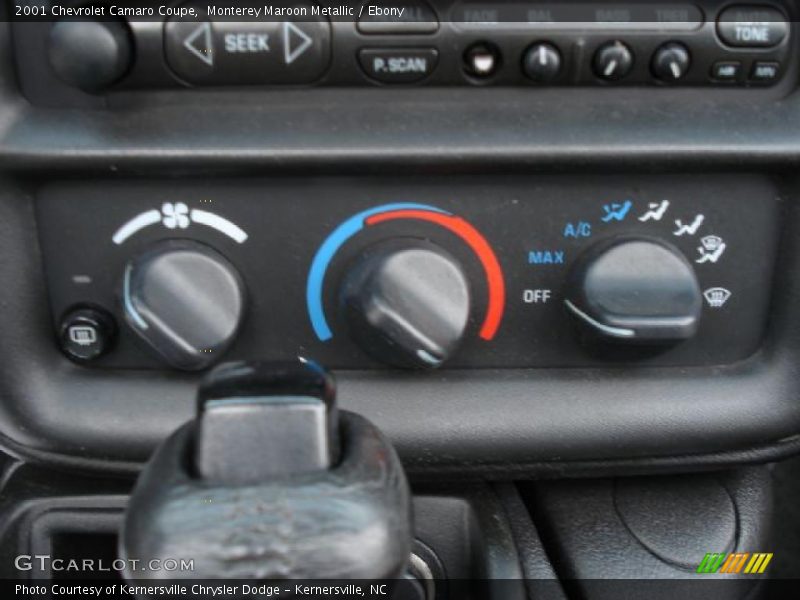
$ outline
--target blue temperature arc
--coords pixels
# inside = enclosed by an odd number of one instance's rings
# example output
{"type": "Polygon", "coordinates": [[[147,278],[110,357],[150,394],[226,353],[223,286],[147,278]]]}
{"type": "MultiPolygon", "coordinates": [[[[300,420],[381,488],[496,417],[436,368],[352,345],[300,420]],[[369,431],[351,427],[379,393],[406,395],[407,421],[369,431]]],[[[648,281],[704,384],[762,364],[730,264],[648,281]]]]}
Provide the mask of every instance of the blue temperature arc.
{"type": "Polygon", "coordinates": [[[315,255],[308,276],[306,292],[306,299],[312,326],[318,338],[323,342],[334,337],[325,316],[323,305],[323,288],[325,275],[330,262],[342,245],[364,228],[365,220],[369,217],[381,213],[398,210],[425,210],[449,215],[451,213],[430,205],[415,203],[391,203],[374,207],[356,214],[341,223],[324,241],[315,255]]]}

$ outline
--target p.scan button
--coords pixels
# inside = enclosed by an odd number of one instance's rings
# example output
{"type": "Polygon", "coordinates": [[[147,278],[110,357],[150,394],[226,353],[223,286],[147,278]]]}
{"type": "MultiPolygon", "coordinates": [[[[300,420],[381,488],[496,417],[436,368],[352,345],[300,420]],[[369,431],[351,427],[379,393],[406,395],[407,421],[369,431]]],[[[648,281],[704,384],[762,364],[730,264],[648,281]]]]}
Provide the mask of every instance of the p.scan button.
{"type": "Polygon", "coordinates": [[[393,84],[413,83],[424,79],[434,71],[438,62],[438,51],[433,48],[364,48],[359,51],[359,61],[366,74],[371,78],[382,83],[393,84]]]}

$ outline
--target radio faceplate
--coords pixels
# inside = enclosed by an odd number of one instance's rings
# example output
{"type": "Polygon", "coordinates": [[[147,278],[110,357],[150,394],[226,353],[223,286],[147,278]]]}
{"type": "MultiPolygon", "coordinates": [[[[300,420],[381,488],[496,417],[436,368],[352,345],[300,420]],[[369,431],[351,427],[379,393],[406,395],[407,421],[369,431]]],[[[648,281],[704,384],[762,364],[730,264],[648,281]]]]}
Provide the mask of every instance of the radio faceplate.
{"type": "Polygon", "coordinates": [[[694,2],[594,2],[586,0],[490,2],[439,0],[407,0],[389,3],[396,11],[370,15],[373,3],[343,2],[324,11],[315,2],[288,2],[283,13],[262,2],[182,3],[179,16],[162,14],[151,9],[108,12],[79,23],[69,22],[54,7],[36,15],[21,12],[14,17],[16,55],[23,87],[36,103],[61,105],[52,98],[56,90],[69,99],[78,89],[93,94],[139,89],[328,86],[399,87],[408,86],[660,86],[771,87],[784,80],[794,84],[793,57],[797,46],[793,34],[797,9],[790,3],[770,0],[732,5],[724,0],[698,0],[694,2]],[[103,66],[86,70],[86,64],[103,66]]]}
{"type": "Polygon", "coordinates": [[[746,176],[529,177],[515,176],[501,179],[477,177],[361,179],[339,177],[296,179],[59,183],[41,189],[37,199],[38,221],[55,324],[75,307],[100,307],[112,315],[119,329],[111,349],[92,364],[104,367],[165,367],[134,334],[124,315],[126,265],[164,240],[189,239],[213,249],[237,270],[245,286],[247,299],[238,335],[224,355],[226,359],[310,356],[334,368],[385,368],[354,343],[340,303],[343,281],[365,254],[380,244],[432,243],[459,265],[468,283],[471,303],[462,343],[444,368],[485,368],[632,364],[703,365],[731,363],[751,355],[759,346],[765,324],[779,231],[779,202],[775,189],[764,179],[746,176]],[[661,347],[605,345],[601,354],[586,339],[564,303],[565,286],[572,264],[590,248],[621,235],[664,241],[691,265],[703,294],[698,333],[682,343],[661,347]]]}

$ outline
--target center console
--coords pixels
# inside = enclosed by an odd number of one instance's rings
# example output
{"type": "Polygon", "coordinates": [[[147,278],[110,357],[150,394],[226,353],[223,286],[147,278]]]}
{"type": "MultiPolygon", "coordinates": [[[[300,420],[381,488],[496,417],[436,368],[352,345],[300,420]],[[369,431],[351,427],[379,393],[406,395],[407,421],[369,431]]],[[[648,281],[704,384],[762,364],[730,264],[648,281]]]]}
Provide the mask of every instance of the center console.
{"type": "MultiPolygon", "coordinates": [[[[408,502],[418,519],[403,530],[414,557],[408,574],[421,598],[446,597],[439,576],[526,579],[526,584],[473,597],[604,597],[590,585],[562,582],[644,573],[663,580],[687,577],[703,548],[687,541],[701,525],[715,552],[755,551],[767,543],[771,483],[763,465],[800,452],[798,353],[800,262],[797,162],[800,158],[796,7],[792,2],[413,2],[313,4],[247,4],[2,4],[0,27],[0,252],[4,267],[0,348],[0,445],[3,449],[0,532],[12,550],[66,557],[88,534],[108,557],[118,552],[124,511],[156,449],[189,421],[201,423],[197,392],[209,371],[227,362],[314,360],[335,373],[342,412],[357,413],[380,430],[410,483],[408,502]],[[624,548],[597,561],[591,548],[624,548]]],[[[299,409],[268,437],[297,439],[328,424],[297,392],[299,409]]],[[[217,447],[259,457],[264,440],[243,435],[258,416],[238,423],[217,447]]],[[[186,486],[214,480],[181,464],[186,486]]],[[[322,461],[314,476],[324,480],[337,461],[322,461]]],[[[35,577],[59,582],[64,575],[48,567],[35,577]]],[[[333,447],[316,439],[302,450],[333,447]]],[[[228,481],[214,489],[229,500],[228,481]]]]}

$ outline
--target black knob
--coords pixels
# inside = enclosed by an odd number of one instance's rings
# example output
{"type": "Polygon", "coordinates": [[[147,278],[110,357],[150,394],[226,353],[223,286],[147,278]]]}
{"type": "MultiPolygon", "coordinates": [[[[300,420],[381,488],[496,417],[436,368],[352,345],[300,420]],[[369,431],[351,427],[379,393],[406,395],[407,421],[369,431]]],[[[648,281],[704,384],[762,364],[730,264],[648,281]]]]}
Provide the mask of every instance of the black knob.
{"type": "Polygon", "coordinates": [[[633,55],[630,49],[622,41],[613,41],[605,44],[598,49],[595,54],[593,64],[595,74],[600,78],[609,81],[616,81],[621,79],[627,75],[631,70],[633,66],[633,55]]]}
{"type": "Polygon", "coordinates": [[[470,294],[468,281],[456,259],[432,243],[419,240],[396,240],[380,244],[368,250],[344,281],[341,291],[341,304],[352,335],[365,351],[376,358],[396,366],[418,368],[437,368],[453,354],[459,345],[468,323],[470,308],[470,294]]]}
{"type": "Polygon", "coordinates": [[[561,56],[557,48],[551,44],[545,43],[536,43],[528,48],[525,53],[523,59],[523,71],[527,77],[537,82],[543,83],[551,81],[557,77],[561,70],[562,61],[561,56]]]}
{"type": "Polygon", "coordinates": [[[50,31],[48,54],[50,64],[60,79],[69,84],[88,92],[97,92],[109,86],[121,78],[128,70],[132,62],[133,46],[129,30],[122,21],[105,21],[66,19],[56,22],[50,31]]]}
{"type": "Polygon", "coordinates": [[[691,65],[691,59],[689,51],[683,44],[672,42],[663,45],[657,49],[653,56],[652,65],[652,69],[655,76],[664,81],[671,82],[677,81],[683,78],[688,71],[691,65]]]}
{"type": "Polygon", "coordinates": [[[225,352],[236,336],[245,307],[245,290],[242,280],[233,265],[216,251],[200,243],[183,240],[171,240],[160,243],[130,262],[126,268],[123,284],[123,307],[126,322],[156,353],[172,366],[183,370],[197,370],[210,366],[225,352]]]}
{"type": "Polygon", "coordinates": [[[579,323],[601,339],[614,342],[656,344],[685,340],[696,333],[701,312],[702,296],[693,268],[679,251],[665,242],[652,238],[624,237],[607,240],[594,245],[578,258],[572,267],[568,279],[565,300],[566,307],[579,323]]]}

